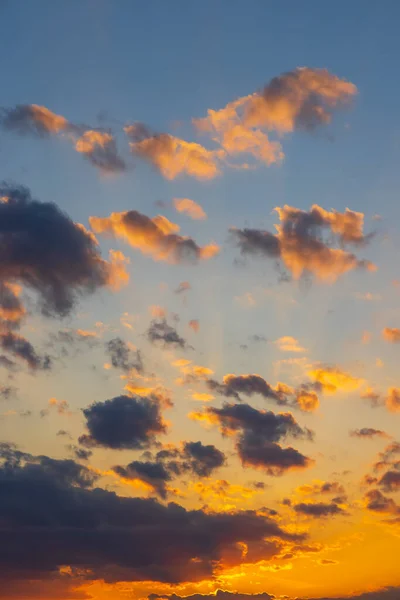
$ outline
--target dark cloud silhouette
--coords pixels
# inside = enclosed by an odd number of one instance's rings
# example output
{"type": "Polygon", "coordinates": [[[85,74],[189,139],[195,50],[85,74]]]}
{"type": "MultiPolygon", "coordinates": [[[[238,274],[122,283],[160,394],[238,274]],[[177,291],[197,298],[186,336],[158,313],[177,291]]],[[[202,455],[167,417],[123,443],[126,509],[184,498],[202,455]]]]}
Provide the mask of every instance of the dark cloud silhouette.
{"type": "Polygon", "coordinates": [[[226,591],[218,589],[215,593],[207,594],[195,594],[188,596],[180,596],[176,594],[167,595],[165,594],[151,594],[148,596],[148,600],[224,600],[274,600],[275,596],[264,593],[266,592],[255,594],[245,594],[226,591]]]}
{"type": "MultiPolygon", "coordinates": [[[[195,594],[188,596],[182,596],[175,594],[168,595],[160,593],[160,594],[153,593],[148,596],[148,600],[238,600],[277,600],[275,595],[271,595],[265,592],[253,594],[244,594],[222,590],[218,590],[214,593],[206,594],[195,594]]],[[[351,596],[351,600],[398,600],[400,597],[400,587],[388,587],[383,589],[351,596]]],[[[349,596],[316,598],[313,600],[349,600],[349,596]]],[[[309,600],[308,598],[302,597],[297,597],[297,600],[309,600]]],[[[284,597],[288,600],[295,600],[287,596],[284,597]]]]}
{"type": "Polygon", "coordinates": [[[372,428],[369,428],[365,427],[363,428],[350,431],[350,436],[365,439],[371,439],[377,437],[388,438],[389,436],[384,431],[372,428]]]}
{"type": "Polygon", "coordinates": [[[69,313],[81,295],[90,293],[110,283],[111,265],[101,258],[94,238],[81,226],[73,222],[54,203],[44,203],[33,199],[27,188],[2,185],[0,189],[0,196],[5,199],[0,204],[0,282],[16,281],[37,293],[43,314],[64,316],[69,313]]]}
{"type": "Polygon", "coordinates": [[[250,396],[254,394],[259,394],[265,398],[274,400],[279,404],[287,404],[286,396],[279,393],[267,382],[266,382],[261,376],[254,374],[248,375],[226,375],[222,384],[212,379],[208,380],[207,384],[210,389],[216,393],[228,397],[232,397],[237,400],[241,400],[240,393],[250,396]]]}
{"type": "Polygon", "coordinates": [[[156,581],[174,583],[211,578],[225,559],[233,566],[242,562],[241,542],[248,547],[247,560],[254,562],[274,556],[280,551],[279,541],[301,542],[305,536],[285,531],[273,518],[254,511],[216,513],[200,510],[188,510],[174,503],[164,506],[153,500],[118,496],[114,493],[90,485],[93,481],[86,468],[71,461],[57,461],[44,457],[32,457],[8,446],[5,463],[0,469],[0,533],[3,543],[0,550],[0,588],[3,582],[44,579],[55,574],[60,566],[69,565],[73,571],[84,570],[83,580],[102,579],[109,583],[117,581],[156,581]]]}
{"type": "Polygon", "coordinates": [[[184,442],[183,450],[183,454],[190,462],[190,467],[193,472],[200,477],[209,477],[214,470],[222,466],[225,462],[225,454],[222,452],[213,445],[204,445],[199,441],[197,442],[184,442]]]}
{"type": "Polygon", "coordinates": [[[338,514],[345,514],[344,510],[334,502],[328,503],[318,502],[320,503],[303,503],[305,502],[293,505],[293,509],[298,513],[306,515],[311,517],[320,518],[337,515],[338,514]]]}
{"type": "Polygon", "coordinates": [[[400,470],[389,470],[383,474],[381,478],[378,481],[378,486],[383,488],[385,492],[394,492],[400,490],[400,470]]]}
{"type": "Polygon", "coordinates": [[[116,337],[108,341],[105,345],[107,354],[110,356],[112,367],[120,369],[125,372],[129,372],[132,368],[142,373],[143,369],[143,365],[141,355],[138,350],[134,349],[120,338],[116,337]]]}
{"type": "Polygon", "coordinates": [[[218,425],[224,435],[236,435],[236,448],[243,465],[263,469],[267,474],[277,476],[291,469],[302,469],[311,466],[313,461],[292,447],[283,448],[278,442],[289,436],[312,440],[314,435],[308,428],[301,428],[290,413],[284,413],[276,414],[271,411],[260,411],[247,404],[233,404],[225,403],[222,408],[208,407],[204,413],[192,413],[193,418],[210,422],[218,425]]]}
{"type": "Polygon", "coordinates": [[[79,437],[80,444],[89,447],[101,446],[116,449],[142,449],[147,447],[155,441],[156,435],[166,433],[166,425],[162,417],[160,400],[156,396],[146,397],[139,397],[119,396],[103,402],[95,402],[83,411],[86,421],[86,425],[89,433],[79,437]]]}
{"type": "Polygon", "coordinates": [[[39,370],[47,370],[51,368],[51,359],[49,355],[40,356],[30,342],[23,337],[12,332],[8,331],[9,332],[0,333],[0,347],[4,350],[10,353],[15,357],[25,361],[29,368],[34,371],[39,370]]]}
{"type": "Polygon", "coordinates": [[[147,331],[147,336],[149,340],[153,343],[161,342],[165,346],[173,346],[183,348],[187,347],[187,341],[179,335],[175,328],[168,324],[165,319],[155,319],[151,321],[151,322],[149,327],[147,331]]]}
{"type": "Polygon", "coordinates": [[[161,498],[165,499],[167,495],[167,490],[166,483],[172,479],[171,475],[162,463],[158,462],[140,461],[134,461],[124,467],[118,465],[113,467],[113,471],[122,478],[142,481],[153,489],[161,498]]]}
{"type": "MultiPolygon", "coordinates": [[[[173,447],[169,446],[157,452],[152,461],[134,461],[125,467],[118,465],[112,468],[119,476],[128,479],[140,480],[152,488],[154,492],[165,499],[168,492],[167,483],[176,477],[187,475],[201,477],[208,477],[217,469],[225,464],[225,455],[213,445],[205,445],[199,442],[183,442],[181,447],[173,447]]],[[[151,453],[146,453],[146,458],[153,458],[151,453]]]]}

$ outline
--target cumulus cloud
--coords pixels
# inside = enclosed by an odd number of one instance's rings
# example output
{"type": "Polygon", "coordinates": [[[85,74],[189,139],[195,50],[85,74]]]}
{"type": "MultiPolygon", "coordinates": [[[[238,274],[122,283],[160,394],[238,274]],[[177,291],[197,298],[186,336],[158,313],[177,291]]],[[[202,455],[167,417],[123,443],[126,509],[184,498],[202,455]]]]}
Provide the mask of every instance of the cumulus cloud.
{"type": "Polygon", "coordinates": [[[396,413],[400,412],[400,388],[397,388],[393,387],[388,389],[387,395],[385,399],[386,408],[391,412],[396,413]]]}
{"type": "MultiPolygon", "coordinates": [[[[224,150],[229,158],[245,155],[267,165],[280,162],[284,156],[280,141],[269,138],[271,132],[280,137],[295,130],[313,130],[318,126],[328,124],[331,120],[333,111],[349,104],[358,90],[353,84],[337,77],[325,69],[317,69],[302,67],[273,78],[261,91],[237,99],[218,110],[208,109],[206,118],[194,119],[194,124],[200,132],[207,134],[224,150]]],[[[235,166],[248,169],[250,164],[246,162],[235,166]]]]}
{"type": "Polygon", "coordinates": [[[119,156],[115,139],[111,132],[100,129],[95,129],[82,125],[77,125],[70,122],[64,117],[53,112],[43,106],[33,105],[18,105],[13,108],[0,108],[0,125],[3,129],[17,133],[17,134],[43,138],[52,136],[56,136],[71,142],[76,151],[84,155],[87,160],[105,174],[126,171],[126,165],[123,159],[119,156]]]}
{"type": "MultiPolygon", "coordinates": [[[[190,596],[180,596],[176,594],[167,595],[162,593],[158,594],[151,594],[148,600],[239,600],[277,600],[276,596],[270,595],[266,592],[251,594],[244,594],[236,592],[231,592],[222,590],[218,590],[214,593],[206,594],[194,594],[190,596]]],[[[371,591],[351,596],[352,600],[398,600],[400,592],[400,587],[386,587],[376,591],[371,591]]],[[[342,597],[318,598],[314,600],[348,600],[349,596],[342,597]]],[[[336,564],[336,561],[332,561],[327,559],[322,559],[318,564],[336,564]]],[[[306,600],[308,599],[298,597],[297,600],[306,600]]],[[[295,600],[286,596],[286,600],[295,600]]]]}
{"type": "Polygon", "coordinates": [[[341,248],[331,246],[329,241],[323,241],[323,232],[328,231],[332,239],[336,240],[338,245],[352,244],[359,246],[367,243],[370,237],[363,234],[364,215],[347,209],[343,214],[336,211],[327,211],[317,205],[313,205],[309,212],[285,205],[283,208],[279,207],[275,208],[280,220],[280,224],[275,226],[278,233],[257,229],[231,229],[232,237],[243,255],[257,255],[271,258],[281,262],[291,273],[295,279],[299,279],[303,274],[310,273],[323,282],[333,282],[341,275],[356,268],[364,268],[371,271],[377,268],[367,260],[359,260],[356,255],[341,248]]]}
{"type": "Polygon", "coordinates": [[[188,510],[173,503],[163,506],[154,500],[118,496],[114,492],[93,488],[97,475],[87,468],[72,461],[55,461],[46,457],[32,460],[30,456],[9,447],[5,449],[4,465],[0,469],[0,528],[2,537],[7,546],[6,567],[0,573],[1,586],[14,580],[18,582],[30,579],[43,579],[56,573],[61,566],[69,565],[70,569],[83,572],[82,581],[101,579],[111,583],[118,581],[156,581],[170,583],[211,579],[228,558],[232,566],[241,564],[242,558],[241,544],[247,544],[249,561],[257,562],[262,555],[272,557],[280,552],[279,541],[302,542],[304,535],[288,532],[270,516],[252,510],[221,513],[199,510],[188,510]]]}
{"type": "Polygon", "coordinates": [[[224,158],[225,153],[222,149],[214,150],[209,150],[200,144],[186,141],[182,139],[166,133],[155,134],[139,122],[125,127],[124,130],[130,140],[130,149],[133,154],[151,163],[167,179],[172,180],[181,175],[188,175],[200,180],[210,180],[220,174],[220,160],[224,158]]]}
{"type": "Polygon", "coordinates": [[[2,200],[0,204],[0,282],[5,283],[16,282],[37,293],[43,314],[64,316],[68,314],[82,295],[93,293],[97,289],[115,284],[114,265],[101,258],[95,238],[81,225],[73,222],[55,204],[34,200],[27,188],[2,185],[0,189],[2,200]]]}
{"type": "Polygon", "coordinates": [[[157,396],[141,397],[118,396],[103,402],[96,402],[83,410],[88,434],[83,434],[79,439],[80,444],[90,448],[98,446],[115,449],[143,449],[154,443],[157,435],[166,433],[167,426],[162,416],[162,403],[157,396]]]}
{"type": "Polygon", "coordinates": [[[179,213],[183,213],[187,215],[194,220],[203,220],[207,218],[206,214],[202,207],[196,202],[190,199],[186,198],[174,198],[173,203],[175,208],[179,213]]]}
{"type": "Polygon", "coordinates": [[[290,413],[282,413],[276,414],[271,411],[258,410],[247,404],[233,404],[226,403],[220,408],[208,407],[201,413],[191,413],[191,418],[208,423],[218,425],[223,435],[233,435],[236,439],[236,449],[243,465],[262,469],[269,475],[278,476],[290,470],[307,468],[313,464],[312,460],[291,447],[282,447],[278,442],[289,436],[311,440],[313,436],[312,432],[306,428],[301,428],[290,413]]]}
{"type": "Polygon", "coordinates": [[[195,262],[202,259],[206,260],[211,258],[219,252],[219,247],[214,243],[201,247],[190,237],[178,235],[179,226],[171,222],[165,217],[160,215],[150,218],[135,210],[113,213],[108,217],[90,217],[89,221],[92,228],[96,233],[122,238],[133,247],[138,249],[144,254],[150,255],[154,260],[172,263],[195,262]]]}

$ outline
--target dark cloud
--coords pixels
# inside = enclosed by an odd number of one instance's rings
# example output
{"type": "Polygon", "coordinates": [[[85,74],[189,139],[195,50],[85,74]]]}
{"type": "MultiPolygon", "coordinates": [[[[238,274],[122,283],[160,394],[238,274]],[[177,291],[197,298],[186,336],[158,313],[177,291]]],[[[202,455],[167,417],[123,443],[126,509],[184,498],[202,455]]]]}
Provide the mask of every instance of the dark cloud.
{"type": "Polygon", "coordinates": [[[188,510],[174,503],[164,506],[153,500],[118,496],[113,492],[92,488],[82,465],[66,466],[66,461],[53,461],[47,457],[25,458],[16,449],[8,448],[8,454],[18,454],[0,469],[0,532],[2,543],[0,550],[0,589],[3,582],[45,579],[50,576],[55,577],[60,566],[69,565],[72,571],[84,570],[83,580],[101,579],[107,582],[124,581],[156,581],[174,583],[212,578],[222,562],[236,565],[242,562],[242,543],[246,544],[248,550],[247,561],[255,561],[276,555],[280,549],[279,541],[301,542],[305,536],[287,532],[272,518],[254,511],[215,513],[198,510],[188,510]]]}
{"type": "Polygon", "coordinates": [[[142,481],[153,489],[161,498],[165,499],[167,495],[167,490],[166,483],[172,479],[171,475],[161,462],[152,462],[134,461],[124,467],[118,465],[113,467],[113,471],[122,478],[142,481]]]}
{"type": "Polygon", "coordinates": [[[156,434],[165,434],[167,428],[161,413],[161,402],[155,396],[147,397],[139,397],[119,396],[103,402],[95,402],[83,411],[86,421],[86,425],[89,433],[81,436],[78,441],[83,445],[89,447],[101,446],[116,449],[144,449],[154,442],[156,434]]]}
{"type": "Polygon", "coordinates": [[[400,490],[400,470],[389,470],[381,476],[378,482],[378,486],[383,488],[387,492],[394,492],[400,490]]]}
{"type": "MultiPolygon", "coordinates": [[[[276,595],[271,595],[265,592],[253,594],[245,594],[216,589],[216,593],[204,594],[195,594],[188,596],[180,596],[176,594],[167,595],[162,593],[158,594],[153,593],[148,596],[148,600],[238,600],[277,600],[276,595]]],[[[351,596],[351,600],[399,600],[400,596],[400,587],[387,587],[377,591],[367,592],[351,596]]],[[[349,596],[316,598],[314,600],[349,600],[349,596]]],[[[298,597],[297,600],[310,600],[304,597],[298,597]]],[[[285,596],[286,600],[295,600],[286,596],[285,596]]],[[[326,565],[328,560],[324,560],[326,565]]]]}
{"type": "MultiPolygon", "coordinates": [[[[113,469],[120,477],[139,480],[150,486],[156,494],[165,499],[168,492],[167,483],[176,477],[186,475],[202,477],[208,477],[217,469],[225,464],[225,455],[213,445],[205,445],[199,442],[183,442],[182,447],[173,447],[169,446],[157,452],[152,461],[134,461],[125,467],[115,465],[113,469]]],[[[151,453],[146,453],[146,458],[153,459],[151,453]]]]}
{"type": "Polygon", "coordinates": [[[225,462],[225,454],[222,452],[213,445],[204,445],[199,441],[197,442],[184,442],[183,450],[183,454],[190,462],[191,470],[200,477],[209,477],[214,470],[222,466],[225,462]]]}
{"type": "Polygon", "coordinates": [[[292,447],[283,448],[278,442],[289,436],[296,438],[313,439],[313,433],[308,428],[301,428],[290,413],[275,414],[271,411],[260,411],[247,404],[231,404],[225,403],[222,408],[207,407],[204,414],[195,413],[193,417],[218,424],[224,435],[236,434],[236,448],[243,465],[263,469],[267,474],[277,476],[291,469],[302,469],[311,466],[313,461],[292,447]]]}
{"type": "Polygon", "coordinates": [[[155,319],[151,321],[151,322],[149,327],[147,331],[147,336],[149,340],[153,343],[157,342],[161,342],[165,346],[173,346],[183,348],[187,347],[187,341],[179,335],[175,328],[168,324],[165,319],[155,319]]]}
{"type": "Polygon", "coordinates": [[[26,362],[26,363],[33,371],[38,370],[47,370],[51,368],[51,359],[49,355],[40,356],[30,342],[23,337],[9,331],[4,333],[0,333],[0,347],[14,356],[26,362]]]}
{"type": "Polygon", "coordinates": [[[293,509],[298,513],[306,515],[311,517],[320,518],[337,515],[338,514],[345,514],[344,510],[334,502],[328,503],[318,502],[320,503],[303,503],[305,502],[293,505],[293,509]]]}
{"type": "Polygon", "coordinates": [[[287,404],[286,396],[278,392],[267,382],[261,377],[261,376],[254,374],[248,375],[226,375],[222,384],[212,379],[208,380],[207,384],[210,389],[216,393],[228,397],[232,397],[240,401],[240,393],[250,396],[254,394],[259,394],[265,398],[274,400],[279,404],[287,404]]]}
{"type": "Polygon", "coordinates": [[[365,427],[363,428],[350,431],[350,436],[354,437],[358,437],[364,439],[371,439],[376,437],[380,437],[385,438],[390,437],[384,431],[372,428],[369,428],[365,427]]]}
{"type": "Polygon", "coordinates": [[[125,372],[135,369],[141,373],[143,370],[143,365],[141,355],[139,351],[130,347],[130,345],[123,341],[121,338],[117,337],[110,340],[105,345],[107,354],[110,356],[112,366],[120,369],[125,372]]]}
{"type": "Polygon", "coordinates": [[[368,509],[375,512],[382,513],[386,513],[396,515],[400,515],[400,508],[393,499],[386,496],[383,493],[376,489],[374,489],[367,492],[365,496],[367,510],[368,509]]]}
{"type": "Polygon", "coordinates": [[[54,203],[44,203],[33,200],[27,188],[2,185],[0,189],[0,196],[7,200],[0,203],[0,282],[16,281],[37,293],[43,314],[64,316],[69,313],[81,295],[91,293],[109,283],[110,275],[110,264],[101,258],[94,238],[81,226],[73,222],[54,203]]]}
{"type": "Polygon", "coordinates": [[[151,594],[148,596],[148,600],[224,600],[274,600],[275,596],[265,593],[266,592],[255,594],[245,594],[226,591],[218,589],[215,593],[207,594],[195,594],[188,596],[181,596],[174,594],[169,595],[163,594],[151,594]]]}

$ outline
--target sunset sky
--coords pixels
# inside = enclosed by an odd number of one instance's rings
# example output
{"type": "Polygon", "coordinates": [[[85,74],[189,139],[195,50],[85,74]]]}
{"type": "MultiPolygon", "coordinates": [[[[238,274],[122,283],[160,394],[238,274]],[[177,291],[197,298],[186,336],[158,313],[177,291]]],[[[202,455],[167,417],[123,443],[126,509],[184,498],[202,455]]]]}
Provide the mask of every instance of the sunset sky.
{"type": "Polygon", "coordinates": [[[396,0],[343,2],[250,0],[71,0],[0,0],[1,72],[0,113],[0,598],[7,600],[345,600],[400,600],[400,264],[400,151],[399,4],[396,0]]]}

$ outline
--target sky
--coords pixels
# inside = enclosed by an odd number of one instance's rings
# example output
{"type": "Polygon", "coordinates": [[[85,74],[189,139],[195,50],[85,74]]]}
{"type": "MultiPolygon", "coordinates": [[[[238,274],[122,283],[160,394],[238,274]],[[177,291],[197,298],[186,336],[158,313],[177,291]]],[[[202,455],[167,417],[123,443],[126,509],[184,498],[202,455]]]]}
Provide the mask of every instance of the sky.
{"type": "Polygon", "coordinates": [[[198,1],[0,0],[0,33],[4,49],[0,57],[0,413],[0,598],[7,600],[345,600],[400,600],[400,382],[397,369],[400,343],[399,201],[400,132],[398,63],[400,6],[396,0],[343,2],[240,0],[198,1]]]}

